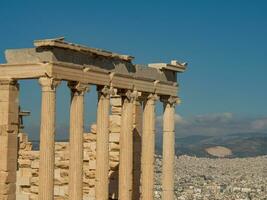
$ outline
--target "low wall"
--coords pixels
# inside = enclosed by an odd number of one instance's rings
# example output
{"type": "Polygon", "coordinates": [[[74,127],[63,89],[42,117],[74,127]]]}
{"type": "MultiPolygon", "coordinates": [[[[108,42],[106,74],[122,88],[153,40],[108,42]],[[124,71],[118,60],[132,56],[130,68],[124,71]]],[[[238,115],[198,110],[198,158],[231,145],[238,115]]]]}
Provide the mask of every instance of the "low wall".
{"type": "MultiPolygon", "coordinates": [[[[18,160],[17,183],[17,200],[38,200],[39,164],[39,151],[32,150],[32,144],[25,133],[19,133],[19,155],[18,160]]],[[[109,190],[111,199],[118,199],[118,176],[119,154],[119,139],[120,131],[121,109],[121,98],[116,96],[111,98],[110,132],[109,154],[110,162],[110,170],[109,174],[110,178],[110,188],[109,190]]],[[[95,181],[96,159],[96,125],[92,124],[90,133],[84,133],[84,141],[83,178],[83,187],[84,199],[89,200],[95,199],[95,181]]],[[[55,199],[58,200],[68,199],[68,190],[69,156],[69,142],[56,142],[55,147],[55,164],[54,191],[55,199]]]]}

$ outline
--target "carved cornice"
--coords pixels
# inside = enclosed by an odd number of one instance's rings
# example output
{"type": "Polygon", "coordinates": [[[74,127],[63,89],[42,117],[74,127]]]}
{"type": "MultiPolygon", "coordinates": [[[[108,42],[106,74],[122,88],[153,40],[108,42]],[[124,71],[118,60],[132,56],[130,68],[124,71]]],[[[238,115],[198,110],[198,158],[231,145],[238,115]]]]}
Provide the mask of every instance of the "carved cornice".
{"type": "Polygon", "coordinates": [[[34,42],[34,46],[39,47],[47,47],[62,48],[72,50],[79,52],[85,53],[91,55],[91,54],[106,57],[111,58],[115,58],[127,61],[130,61],[135,57],[127,55],[123,55],[116,53],[111,52],[106,50],[99,49],[87,47],[83,45],[80,45],[64,41],[64,36],[63,38],[59,38],[40,40],[35,40],[34,42]]]}
{"type": "Polygon", "coordinates": [[[56,89],[56,88],[61,82],[60,80],[48,77],[40,77],[39,80],[39,84],[41,85],[42,89],[42,91],[48,91],[46,92],[55,91],[56,89]]]}

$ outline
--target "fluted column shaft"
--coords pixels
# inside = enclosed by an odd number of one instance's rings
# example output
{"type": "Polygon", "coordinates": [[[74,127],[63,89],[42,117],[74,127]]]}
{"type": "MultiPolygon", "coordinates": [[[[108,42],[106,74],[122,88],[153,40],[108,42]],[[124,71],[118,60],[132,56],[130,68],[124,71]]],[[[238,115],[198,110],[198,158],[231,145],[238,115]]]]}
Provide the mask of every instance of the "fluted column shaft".
{"type": "Polygon", "coordinates": [[[55,134],[55,121],[56,99],[56,86],[60,83],[52,78],[43,77],[38,80],[42,88],[42,95],[41,114],[40,137],[40,157],[39,180],[39,200],[54,200],[54,175],[55,153],[55,140],[54,142],[55,134]]]}
{"type": "Polygon", "coordinates": [[[119,200],[130,200],[132,199],[132,195],[133,173],[133,121],[134,93],[133,93],[129,91],[123,96],[122,107],[121,127],[120,136],[120,154],[119,177],[119,200]]]}
{"type": "Polygon", "coordinates": [[[70,117],[70,156],[69,179],[69,199],[74,200],[79,200],[83,199],[83,144],[84,122],[84,95],[88,88],[88,85],[80,83],[74,82],[69,82],[68,86],[70,87],[71,93],[70,117]]]}
{"type": "Polygon", "coordinates": [[[141,169],[141,199],[144,200],[153,200],[153,196],[154,176],[154,163],[155,141],[155,102],[157,98],[155,95],[149,95],[144,102],[143,121],[142,143],[141,169]]]}
{"type": "Polygon", "coordinates": [[[110,100],[110,91],[108,88],[104,87],[105,88],[99,88],[98,95],[97,119],[97,128],[96,151],[96,199],[99,200],[108,200],[109,196],[109,180],[108,176],[109,172],[109,122],[110,100]]]}
{"type": "Polygon", "coordinates": [[[134,111],[133,109],[134,114],[134,118],[133,122],[134,126],[133,135],[133,195],[132,199],[136,200],[140,199],[140,195],[141,175],[141,148],[142,126],[142,122],[143,116],[142,118],[143,112],[142,103],[140,100],[136,100],[134,103],[134,111]]]}
{"type": "Polygon", "coordinates": [[[175,103],[176,103],[175,99],[171,98],[167,99],[169,100],[162,101],[164,102],[163,124],[163,153],[162,180],[162,186],[163,194],[162,199],[165,200],[174,200],[174,170],[175,148],[175,103]]]}

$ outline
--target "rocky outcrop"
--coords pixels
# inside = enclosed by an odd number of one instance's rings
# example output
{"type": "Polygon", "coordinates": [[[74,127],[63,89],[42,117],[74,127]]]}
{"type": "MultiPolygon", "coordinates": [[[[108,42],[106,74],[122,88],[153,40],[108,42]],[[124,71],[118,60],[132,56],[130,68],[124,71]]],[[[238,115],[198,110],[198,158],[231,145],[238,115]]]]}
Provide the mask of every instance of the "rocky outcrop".
{"type": "Polygon", "coordinates": [[[232,155],[232,153],[231,149],[221,146],[213,146],[215,147],[210,147],[205,149],[206,152],[210,155],[217,157],[224,158],[222,157],[227,157],[232,155]]]}

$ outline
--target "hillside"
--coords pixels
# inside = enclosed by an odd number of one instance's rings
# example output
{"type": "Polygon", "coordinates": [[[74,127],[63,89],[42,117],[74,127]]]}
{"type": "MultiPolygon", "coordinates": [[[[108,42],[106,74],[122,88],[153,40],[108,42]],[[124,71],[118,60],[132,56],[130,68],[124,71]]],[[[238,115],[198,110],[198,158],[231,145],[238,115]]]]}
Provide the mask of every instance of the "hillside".
{"type": "MultiPolygon", "coordinates": [[[[207,136],[195,135],[184,137],[176,137],[176,155],[187,155],[201,157],[213,157],[206,152],[205,149],[213,147],[220,146],[227,148],[231,150],[232,155],[227,156],[232,158],[237,157],[252,157],[256,156],[267,155],[267,134],[263,133],[235,133],[237,134],[232,134],[220,136],[207,136]]],[[[157,140],[157,153],[161,154],[161,141],[158,135],[157,140]]]]}

